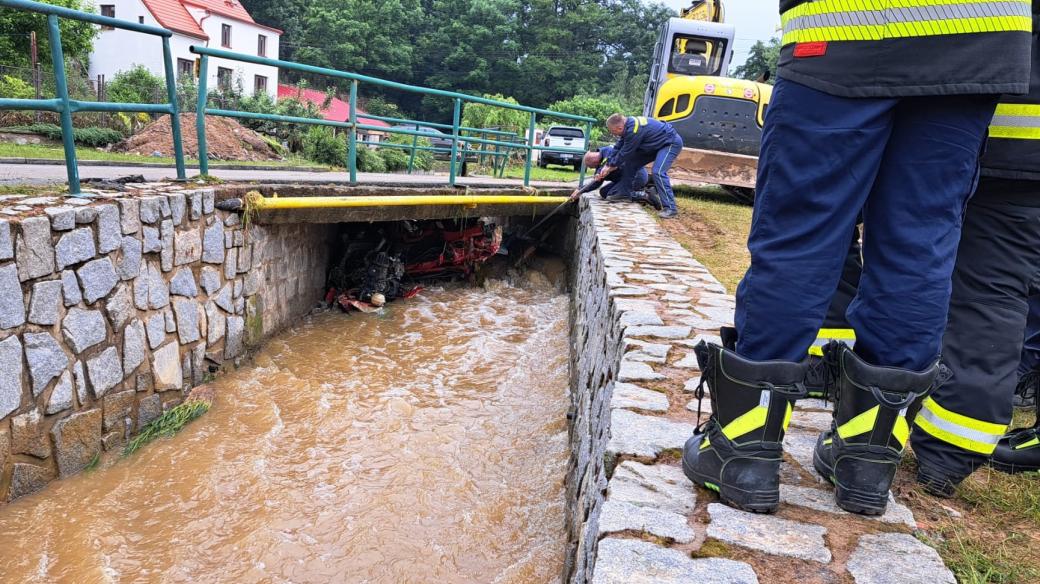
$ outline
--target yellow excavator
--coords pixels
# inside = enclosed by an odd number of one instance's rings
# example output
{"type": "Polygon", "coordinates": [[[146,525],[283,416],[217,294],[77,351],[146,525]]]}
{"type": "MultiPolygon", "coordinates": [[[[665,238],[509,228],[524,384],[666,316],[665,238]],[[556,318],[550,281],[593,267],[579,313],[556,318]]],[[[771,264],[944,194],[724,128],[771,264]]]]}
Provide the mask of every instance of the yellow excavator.
{"type": "Polygon", "coordinates": [[[672,178],[680,182],[721,184],[733,194],[745,200],[752,198],[764,117],[773,88],[766,83],[768,71],[757,82],[727,77],[733,51],[734,27],[725,23],[725,11],[721,0],[694,0],[690,6],[665,23],[655,47],[653,62],[644,101],[644,115],[669,122],[684,140],[684,150],[673,166],[672,178]]]}

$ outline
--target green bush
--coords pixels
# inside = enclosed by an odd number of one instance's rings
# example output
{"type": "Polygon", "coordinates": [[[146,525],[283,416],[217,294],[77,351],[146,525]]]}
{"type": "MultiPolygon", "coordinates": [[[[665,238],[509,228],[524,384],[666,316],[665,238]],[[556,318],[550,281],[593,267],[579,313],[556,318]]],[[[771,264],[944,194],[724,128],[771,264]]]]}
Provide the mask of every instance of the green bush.
{"type": "MultiPolygon", "coordinates": [[[[102,147],[122,140],[124,135],[114,129],[94,127],[74,128],[74,140],[76,144],[91,147],[102,147]]],[[[41,135],[54,140],[62,140],[62,132],[60,126],[52,124],[31,124],[31,125],[3,128],[7,132],[41,135]]]]}
{"type": "Polygon", "coordinates": [[[379,149],[379,155],[384,159],[386,170],[390,172],[394,172],[408,169],[409,152],[404,150],[393,148],[379,149]]]}
{"type": "Polygon", "coordinates": [[[33,86],[19,78],[8,75],[0,75],[0,95],[6,98],[19,99],[30,99],[35,97],[33,86]]]}
{"type": "Polygon", "coordinates": [[[168,99],[164,78],[155,75],[142,65],[135,65],[131,69],[117,73],[106,86],[106,93],[108,101],[126,103],[164,103],[168,99]]]}
{"type": "Polygon", "coordinates": [[[330,127],[312,126],[303,137],[303,153],[306,158],[319,164],[334,166],[344,166],[347,161],[347,146],[343,139],[334,135],[330,127]]]}
{"type": "Polygon", "coordinates": [[[364,146],[359,145],[357,149],[357,167],[359,171],[364,172],[380,173],[387,172],[387,165],[382,155],[374,149],[364,146]]]}
{"type": "MultiPolygon", "coordinates": [[[[384,160],[388,171],[398,171],[407,169],[410,155],[410,150],[394,148],[383,148],[378,151],[384,160]]],[[[433,152],[424,150],[417,150],[413,166],[417,170],[428,171],[432,169],[434,162],[433,152]]],[[[411,146],[413,137],[409,135],[399,134],[393,134],[384,142],[411,146]]],[[[419,138],[415,144],[420,147],[428,147],[432,145],[428,138],[419,138]]]]}

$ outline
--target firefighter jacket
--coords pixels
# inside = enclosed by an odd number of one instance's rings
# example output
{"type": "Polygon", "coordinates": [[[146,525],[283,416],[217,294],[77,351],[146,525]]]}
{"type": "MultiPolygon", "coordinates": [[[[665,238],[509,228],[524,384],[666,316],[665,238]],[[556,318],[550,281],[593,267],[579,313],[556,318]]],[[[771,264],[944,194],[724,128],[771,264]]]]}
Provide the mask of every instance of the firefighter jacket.
{"type": "Polygon", "coordinates": [[[1032,21],[1030,0],[989,1],[985,0],[780,0],[781,22],[783,30],[777,76],[838,97],[893,97],[974,94],[1024,94],[1028,89],[1032,21]]]}
{"type": "Polygon", "coordinates": [[[1040,180],[1040,43],[1040,32],[1035,25],[1040,23],[1040,14],[1034,13],[1032,65],[1029,93],[1021,96],[1005,95],[1001,99],[990,127],[986,154],[982,157],[982,174],[986,176],[1009,179],[1040,180]]]}
{"type": "Polygon", "coordinates": [[[670,124],[652,118],[640,117],[627,117],[623,132],[614,148],[614,152],[607,161],[610,166],[618,167],[636,155],[645,156],[677,143],[682,148],[682,139],[670,124]]]}

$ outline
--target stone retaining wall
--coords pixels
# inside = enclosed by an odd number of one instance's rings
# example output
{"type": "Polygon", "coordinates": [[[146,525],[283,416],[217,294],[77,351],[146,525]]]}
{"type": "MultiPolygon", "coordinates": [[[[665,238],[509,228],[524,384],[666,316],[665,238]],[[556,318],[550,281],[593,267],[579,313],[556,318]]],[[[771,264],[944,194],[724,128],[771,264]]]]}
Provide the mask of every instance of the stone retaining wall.
{"type": "Polygon", "coordinates": [[[162,185],[142,185],[129,193],[99,193],[90,198],[31,197],[15,195],[0,196],[0,504],[42,488],[49,481],[76,473],[90,464],[101,451],[121,447],[129,437],[168,408],[180,402],[188,389],[204,380],[211,369],[242,355],[247,344],[255,343],[307,311],[321,295],[327,263],[329,227],[300,225],[245,226],[238,215],[214,209],[214,189],[187,189],[162,185]]]}

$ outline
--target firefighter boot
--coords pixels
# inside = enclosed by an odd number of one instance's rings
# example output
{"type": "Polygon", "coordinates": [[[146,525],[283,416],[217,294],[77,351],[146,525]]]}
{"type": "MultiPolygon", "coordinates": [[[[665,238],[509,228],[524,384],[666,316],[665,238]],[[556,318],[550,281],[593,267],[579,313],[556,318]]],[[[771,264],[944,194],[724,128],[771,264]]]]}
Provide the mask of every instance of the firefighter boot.
{"type": "Polygon", "coordinates": [[[1037,403],[1037,391],[1040,386],[1040,370],[1032,369],[1021,376],[1016,387],[1014,399],[1014,407],[1022,409],[1032,409],[1037,403]]]}
{"type": "Polygon", "coordinates": [[[990,459],[990,465],[997,470],[1007,473],[1014,473],[1040,470],[1040,406],[1037,406],[1037,420],[1032,427],[1020,429],[1012,432],[1003,437],[997,445],[990,459]]]}
{"type": "Polygon", "coordinates": [[[820,434],[814,452],[814,468],[835,485],[836,502],[840,508],[850,512],[868,515],[882,515],[886,509],[891,484],[904,451],[910,430],[906,410],[930,392],[937,383],[942,367],[937,363],[925,371],[919,372],[896,368],[872,366],[861,359],[845,343],[835,342],[825,348],[825,358],[834,366],[836,402],[831,430],[820,434]]]}
{"type": "Polygon", "coordinates": [[[779,471],[782,455],[782,440],[792,410],[793,400],[805,396],[804,378],[806,373],[806,363],[779,361],[756,362],[744,359],[733,352],[732,339],[726,347],[702,342],[694,349],[702,371],[702,385],[698,389],[698,397],[703,397],[703,384],[707,383],[710,392],[713,412],[710,418],[684,445],[682,460],[684,473],[692,482],[718,492],[722,502],[742,510],[756,512],[774,512],[779,504],[779,471]]]}

